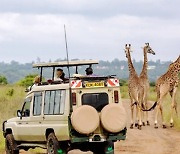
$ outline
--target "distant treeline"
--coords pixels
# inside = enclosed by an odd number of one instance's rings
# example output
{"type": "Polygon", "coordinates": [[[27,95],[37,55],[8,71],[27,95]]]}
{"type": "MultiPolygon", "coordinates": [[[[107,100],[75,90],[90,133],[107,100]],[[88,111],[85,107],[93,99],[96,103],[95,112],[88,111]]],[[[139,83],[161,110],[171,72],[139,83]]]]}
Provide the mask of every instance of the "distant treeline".
{"type": "MultiPolygon", "coordinates": [[[[40,71],[37,69],[33,69],[31,65],[35,62],[22,64],[21,63],[14,61],[12,61],[9,63],[0,62],[0,74],[1,76],[5,76],[7,79],[8,83],[14,83],[20,80],[29,74],[36,74],[40,71]]],[[[117,75],[118,78],[126,80],[128,79],[129,74],[127,62],[128,61],[115,59],[112,61],[105,61],[101,60],[99,61],[99,65],[95,65],[93,66],[94,74],[101,75],[117,75]]],[[[171,61],[162,61],[158,60],[156,61],[149,61],[149,66],[148,73],[150,81],[154,81],[161,75],[166,72],[167,69],[171,61]]],[[[133,60],[133,63],[137,73],[140,73],[142,68],[143,62],[144,61],[138,61],[133,60]]],[[[44,77],[46,78],[50,78],[51,70],[49,69],[48,68],[45,72],[44,77]]],[[[84,74],[85,74],[85,67],[80,67],[79,69],[79,73],[84,74]]],[[[73,70],[71,70],[71,74],[75,73],[75,71],[73,70]]],[[[55,61],[64,61],[61,59],[59,59],[55,61]]],[[[64,69],[65,73],[67,73],[66,69],[65,71],[64,69]]]]}

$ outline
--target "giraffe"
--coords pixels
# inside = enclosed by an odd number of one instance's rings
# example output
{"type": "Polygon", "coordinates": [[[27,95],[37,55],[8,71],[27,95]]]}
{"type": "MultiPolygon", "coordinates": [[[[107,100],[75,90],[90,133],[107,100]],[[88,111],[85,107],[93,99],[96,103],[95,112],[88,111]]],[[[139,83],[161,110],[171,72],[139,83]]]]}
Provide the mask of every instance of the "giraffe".
{"type": "Polygon", "coordinates": [[[171,106],[171,112],[170,127],[172,127],[174,126],[173,121],[173,110],[175,109],[177,112],[176,108],[177,102],[176,104],[175,97],[177,91],[179,80],[178,75],[180,71],[180,56],[179,56],[176,61],[170,64],[168,69],[167,72],[160,77],[158,79],[156,82],[157,101],[157,104],[155,116],[155,128],[158,128],[158,124],[157,120],[159,109],[161,113],[162,123],[163,128],[167,128],[166,127],[163,116],[162,103],[163,99],[169,92],[172,99],[171,106]]]}
{"type": "MultiPolygon", "coordinates": [[[[144,58],[144,62],[142,70],[139,77],[140,78],[140,82],[143,84],[144,88],[143,104],[146,109],[147,109],[147,96],[149,88],[149,81],[147,73],[148,61],[147,57],[147,53],[149,53],[155,55],[155,53],[150,46],[149,43],[145,43],[145,46],[143,48],[144,58]]],[[[146,119],[147,125],[150,125],[148,118],[148,112],[146,112],[146,119]]],[[[145,125],[144,121],[143,124],[144,125],[145,125]]]]}
{"type": "Polygon", "coordinates": [[[142,101],[143,91],[143,87],[140,82],[139,78],[135,70],[132,62],[130,53],[131,51],[131,47],[130,43],[128,46],[126,43],[125,48],[126,57],[128,60],[129,76],[128,89],[131,102],[131,124],[130,128],[132,129],[134,124],[134,105],[133,105],[135,101],[137,103],[136,108],[136,123],[137,121],[138,120],[138,129],[141,129],[142,123],[142,117],[141,119],[142,115],[141,116],[142,112],[141,109],[142,101]],[[137,118],[138,116],[138,119],[137,118]]]}

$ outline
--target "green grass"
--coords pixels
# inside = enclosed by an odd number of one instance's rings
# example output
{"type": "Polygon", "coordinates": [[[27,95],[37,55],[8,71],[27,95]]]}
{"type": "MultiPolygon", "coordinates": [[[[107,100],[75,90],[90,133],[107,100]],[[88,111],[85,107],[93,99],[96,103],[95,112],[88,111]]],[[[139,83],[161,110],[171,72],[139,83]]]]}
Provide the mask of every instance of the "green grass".
{"type": "MultiPolygon", "coordinates": [[[[25,89],[24,87],[20,87],[15,85],[5,85],[7,86],[0,85],[0,125],[1,123],[1,126],[3,121],[16,116],[16,110],[21,108],[25,94],[25,89]]],[[[1,131],[0,133],[0,152],[4,151],[4,139],[1,131]]]]}
{"type": "Polygon", "coordinates": [[[3,152],[5,147],[4,138],[2,133],[0,133],[0,153],[2,153],[3,152]]]}

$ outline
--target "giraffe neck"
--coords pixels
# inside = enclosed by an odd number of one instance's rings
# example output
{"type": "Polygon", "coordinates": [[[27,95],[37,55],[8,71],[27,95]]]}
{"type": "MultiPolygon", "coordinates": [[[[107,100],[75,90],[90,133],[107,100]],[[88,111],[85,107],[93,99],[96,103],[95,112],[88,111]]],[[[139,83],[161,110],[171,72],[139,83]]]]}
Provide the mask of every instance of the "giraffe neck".
{"type": "Polygon", "coordinates": [[[180,71],[180,69],[178,69],[178,65],[177,63],[177,67],[174,67],[168,70],[168,73],[172,75],[170,76],[178,76],[180,71]]]}
{"type": "Polygon", "coordinates": [[[130,52],[128,50],[128,56],[127,54],[128,62],[128,66],[130,74],[130,78],[131,77],[135,75],[137,75],[137,74],[133,65],[131,58],[130,52]]]}
{"type": "Polygon", "coordinates": [[[148,60],[147,59],[147,53],[144,48],[144,62],[142,70],[140,74],[140,76],[146,76],[148,79],[147,74],[148,60]]]}

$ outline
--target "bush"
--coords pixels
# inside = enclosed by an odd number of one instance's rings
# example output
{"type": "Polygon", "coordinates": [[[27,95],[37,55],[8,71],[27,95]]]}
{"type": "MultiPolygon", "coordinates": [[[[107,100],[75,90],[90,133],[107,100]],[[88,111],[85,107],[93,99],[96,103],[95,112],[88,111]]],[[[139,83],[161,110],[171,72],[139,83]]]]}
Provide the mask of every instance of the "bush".
{"type": "Polygon", "coordinates": [[[127,86],[128,82],[127,84],[127,80],[120,79],[120,83],[119,81],[120,85],[121,86],[127,86]]]}
{"type": "Polygon", "coordinates": [[[14,92],[14,89],[13,88],[9,90],[8,91],[6,94],[6,95],[11,96],[13,96],[14,92]]]}
{"type": "Polygon", "coordinates": [[[153,87],[157,84],[154,82],[150,82],[150,86],[153,87]]]}
{"type": "Polygon", "coordinates": [[[26,76],[24,77],[26,78],[19,80],[21,81],[19,81],[16,83],[20,86],[28,87],[32,85],[35,77],[38,75],[36,74],[30,74],[26,76]]]}
{"type": "Polygon", "coordinates": [[[7,79],[5,76],[1,76],[0,74],[0,83],[1,85],[5,85],[8,84],[7,79]]]}

